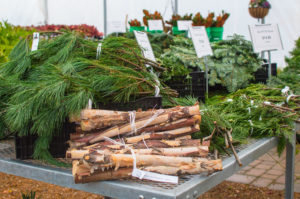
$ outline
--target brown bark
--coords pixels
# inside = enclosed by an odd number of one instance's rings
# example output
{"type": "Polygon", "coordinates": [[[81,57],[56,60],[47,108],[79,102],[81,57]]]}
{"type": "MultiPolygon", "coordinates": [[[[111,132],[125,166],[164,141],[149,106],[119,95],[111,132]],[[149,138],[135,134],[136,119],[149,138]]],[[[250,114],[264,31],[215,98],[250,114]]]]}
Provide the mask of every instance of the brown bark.
{"type": "Polygon", "coordinates": [[[186,136],[181,136],[174,139],[176,140],[187,140],[192,139],[191,135],[184,135],[186,136]]]}
{"type": "MultiPolygon", "coordinates": [[[[136,124],[137,128],[142,127],[144,123],[154,115],[158,111],[160,111],[157,118],[156,118],[146,126],[150,126],[166,122],[169,120],[175,120],[196,115],[200,115],[199,105],[196,105],[188,107],[177,107],[169,109],[152,111],[136,112],[136,124]]],[[[129,123],[129,112],[124,112],[113,114],[117,111],[94,110],[85,110],[82,112],[104,112],[103,115],[106,113],[111,113],[112,115],[107,114],[106,116],[99,117],[100,113],[96,116],[91,116],[88,114],[82,114],[85,115],[89,115],[88,117],[82,115],[82,118],[87,118],[91,117],[91,119],[83,119],[81,122],[81,127],[83,131],[90,131],[94,129],[102,128],[120,124],[129,123]]],[[[131,127],[130,124],[126,124],[122,128],[126,129],[126,133],[131,131],[131,127]]]]}
{"type": "Polygon", "coordinates": [[[76,133],[70,133],[70,140],[72,141],[76,141],[74,140],[79,139],[87,135],[81,132],[76,131],[76,133]]]}
{"type": "Polygon", "coordinates": [[[134,146],[132,147],[140,149],[143,148],[163,148],[176,147],[193,146],[201,146],[201,144],[200,139],[194,140],[189,139],[185,140],[149,140],[141,141],[132,145],[134,146]]]}
{"type": "Polygon", "coordinates": [[[148,139],[152,140],[167,139],[172,139],[183,135],[187,135],[191,134],[200,130],[199,124],[194,125],[196,126],[184,127],[168,131],[160,132],[153,133],[147,134],[131,137],[125,139],[125,142],[131,144],[139,142],[143,140],[148,140],[148,139]]]}
{"type": "Polygon", "coordinates": [[[164,166],[151,166],[143,168],[143,170],[153,172],[155,172],[168,175],[175,175],[194,174],[198,174],[206,172],[209,173],[222,170],[222,162],[219,158],[218,160],[211,160],[208,162],[202,164],[182,165],[178,167],[164,166]]]}
{"type": "Polygon", "coordinates": [[[171,122],[172,123],[167,123],[165,124],[163,123],[152,126],[151,126],[144,128],[141,129],[136,133],[140,134],[144,132],[153,132],[166,131],[174,129],[177,129],[182,127],[196,125],[194,124],[200,123],[201,119],[201,117],[200,115],[196,115],[190,118],[186,118],[171,122]]]}
{"type": "MultiPolygon", "coordinates": [[[[129,114],[128,112],[118,111],[107,110],[91,109],[83,109],[80,116],[81,120],[87,120],[87,119],[103,117],[110,116],[117,116],[121,115],[126,116],[123,118],[128,118],[129,121],[129,114]]],[[[136,114],[136,118],[138,119],[151,116],[157,112],[162,110],[165,112],[171,112],[175,110],[181,109],[185,109],[187,107],[173,107],[175,108],[154,110],[144,111],[137,111],[136,114]]],[[[196,105],[188,107],[189,108],[193,107],[196,109],[190,109],[190,113],[194,112],[192,111],[198,111],[196,110],[197,108],[199,112],[199,105],[196,104],[196,105]]],[[[198,114],[194,114],[192,115],[196,115],[198,114]]]]}
{"type": "Polygon", "coordinates": [[[108,170],[104,172],[100,172],[89,175],[81,176],[77,174],[74,175],[74,180],[76,184],[81,183],[85,183],[99,181],[109,180],[113,180],[126,179],[131,178],[132,168],[121,168],[121,169],[114,171],[116,170],[108,170]]]}
{"type": "MultiPolygon", "coordinates": [[[[116,126],[111,128],[104,131],[98,132],[100,133],[91,134],[77,140],[75,141],[78,142],[82,142],[91,144],[104,140],[104,137],[108,137],[110,138],[118,135],[122,135],[128,133],[132,131],[131,126],[131,124],[125,124],[125,125],[118,127],[120,126],[116,126]]],[[[150,119],[149,118],[141,120],[136,121],[135,124],[135,125],[137,129],[142,128],[146,125],[147,126],[149,126],[165,122],[176,119],[179,117],[183,117],[186,115],[173,113],[171,114],[164,114],[159,116],[150,122],[146,122],[150,119]]]]}
{"type": "MultiPolygon", "coordinates": [[[[133,150],[135,154],[146,155],[153,155],[172,156],[193,157],[206,157],[209,151],[207,146],[193,146],[191,147],[186,147],[164,148],[158,148],[152,149],[154,148],[140,149],[133,149],[133,150]]],[[[95,153],[100,155],[121,154],[131,154],[131,153],[130,149],[122,149],[117,150],[106,148],[108,149],[98,150],[68,150],[66,153],[66,158],[69,158],[74,160],[76,159],[80,160],[81,159],[86,155],[90,154],[91,153],[95,153]]]]}
{"type": "MultiPolygon", "coordinates": [[[[136,166],[164,166],[179,167],[183,165],[187,165],[194,166],[200,164],[210,164],[212,160],[209,160],[205,158],[185,157],[176,157],[156,155],[143,155],[135,154],[136,158],[136,166]]],[[[133,158],[132,154],[115,154],[107,155],[93,154],[89,154],[84,156],[83,160],[89,165],[93,166],[93,169],[100,170],[103,168],[110,168],[114,167],[116,169],[123,167],[133,167],[133,158]]]]}

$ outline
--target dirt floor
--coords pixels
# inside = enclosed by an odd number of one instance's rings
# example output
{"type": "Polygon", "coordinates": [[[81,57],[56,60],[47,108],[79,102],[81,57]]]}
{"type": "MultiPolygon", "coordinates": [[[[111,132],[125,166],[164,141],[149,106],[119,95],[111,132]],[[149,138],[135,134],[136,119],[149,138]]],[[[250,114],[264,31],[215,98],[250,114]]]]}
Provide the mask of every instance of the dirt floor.
{"type": "MultiPolygon", "coordinates": [[[[18,199],[22,198],[20,193],[27,193],[31,191],[31,190],[36,191],[36,196],[42,199],[100,199],[104,198],[98,195],[97,195],[62,187],[37,181],[0,173],[0,199],[18,199]]],[[[223,183],[214,188],[197,199],[242,199],[279,199],[284,198],[284,194],[282,191],[278,191],[270,190],[266,188],[261,188],[248,185],[229,182],[223,182],[223,183]]],[[[300,193],[295,193],[295,199],[300,199],[300,193]]]]}

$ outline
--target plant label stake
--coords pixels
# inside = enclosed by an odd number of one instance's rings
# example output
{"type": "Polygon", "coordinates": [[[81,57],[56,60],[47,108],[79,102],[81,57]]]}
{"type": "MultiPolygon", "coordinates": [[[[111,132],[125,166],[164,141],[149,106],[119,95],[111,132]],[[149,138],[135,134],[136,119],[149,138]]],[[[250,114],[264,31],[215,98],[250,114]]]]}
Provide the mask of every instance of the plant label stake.
{"type": "Polygon", "coordinates": [[[116,36],[118,36],[118,33],[124,33],[126,32],[126,28],[124,23],[121,21],[112,21],[109,23],[109,27],[108,29],[110,33],[116,33],[116,36]]]}
{"type": "Polygon", "coordinates": [[[33,38],[31,51],[36,51],[38,49],[39,37],[39,33],[38,32],[34,32],[33,34],[33,38]]]}
{"type": "MultiPolygon", "coordinates": [[[[140,31],[135,31],[135,30],[133,31],[138,44],[140,47],[142,51],[144,57],[152,61],[156,62],[156,60],[150,43],[149,39],[147,35],[147,33],[140,31]]],[[[159,96],[159,89],[160,83],[158,79],[156,74],[154,73],[152,68],[148,65],[145,66],[148,68],[150,67],[150,72],[156,76],[155,96],[155,97],[159,96]]]]}
{"type": "Polygon", "coordinates": [[[195,50],[198,58],[200,58],[204,57],[205,68],[206,84],[206,93],[208,96],[208,69],[209,71],[207,64],[207,56],[212,55],[213,55],[213,53],[210,44],[205,27],[206,26],[191,26],[191,24],[189,27],[189,31],[191,35],[195,50]]]}
{"type": "Polygon", "coordinates": [[[179,31],[183,30],[181,31],[185,31],[189,30],[189,26],[191,26],[192,22],[192,20],[178,20],[177,23],[178,29],[179,31]]]}
{"type": "MultiPolygon", "coordinates": [[[[135,39],[136,37],[137,42],[141,49],[144,57],[151,60],[156,62],[156,61],[151,45],[147,35],[147,33],[140,31],[134,31],[135,39]]],[[[149,67],[149,65],[146,65],[146,67],[149,67]]]]}
{"type": "Polygon", "coordinates": [[[259,25],[249,25],[249,30],[254,50],[254,51],[259,53],[262,52],[268,52],[268,62],[269,60],[268,67],[268,78],[270,79],[272,74],[271,71],[272,70],[271,65],[271,51],[282,50],[283,50],[283,46],[280,33],[279,28],[277,24],[263,24],[259,25]]]}
{"type": "Polygon", "coordinates": [[[163,25],[162,20],[148,20],[148,26],[150,31],[156,31],[158,30],[163,31],[163,25]]]}

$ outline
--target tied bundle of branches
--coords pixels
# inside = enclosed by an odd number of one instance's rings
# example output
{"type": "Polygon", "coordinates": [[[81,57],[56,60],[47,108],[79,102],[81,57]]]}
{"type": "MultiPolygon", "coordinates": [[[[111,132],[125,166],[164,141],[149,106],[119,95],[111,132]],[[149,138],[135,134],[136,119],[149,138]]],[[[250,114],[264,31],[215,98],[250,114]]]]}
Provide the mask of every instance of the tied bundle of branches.
{"type": "MultiPolygon", "coordinates": [[[[103,41],[103,46],[99,61],[95,59],[96,55],[97,43],[87,40],[76,34],[67,33],[50,40],[40,42],[38,51],[29,52],[28,40],[21,40],[11,54],[13,60],[1,66],[0,71],[0,75],[7,78],[1,80],[1,94],[6,92],[10,95],[3,104],[5,105],[2,110],[5,123],[9,126],[10,130],[16,132],[20,135],[33,134],[38,134],[39,138],[36,143],[35,148],[34,157],[38,158],[51,160],[51,156],[48,151],[49,145],[53,135],[61,128],[62,124],[69,115],[77,114],[87,105],[89,98],[95,103],[122,102],[127,102],[146,95],[154,95],[157,78],[154,74],[150,73],[146,70],[145,63],[156,64],[143,58],[136,43],[131,40],[123,38],[108,38],[103,41]],[[10,85],[10,92],[6,91],[5,85],[10,85]]],[[[162,95],[174,94],[173,91],[160,85],[159,87],[162,95]]]]}
{"type": "Polygon", "coordinates": [[[190,134],[199,131],[199,125],[201,118],[198,105],[183,107],[176,107],[168,109],[153,110],[133,113],[127,112],[100,110],[83,110],[80,117],[77,121],[81,124],[76,133],[71,134],[70,148],[65,155],[73,161],[73,174],[75,179],[75,183],[83,183],[100,180],[108,180],[126,178],[130,178],[133,167],[133,157],[136,156],[136,166],[144,170],[173,175],[194,174],[218,171],[222,169],[222,164],[221,160],[213,160],[205,159],[208,153],[209,142],[201,142],[201,140],[191,140],[190,134]]]}

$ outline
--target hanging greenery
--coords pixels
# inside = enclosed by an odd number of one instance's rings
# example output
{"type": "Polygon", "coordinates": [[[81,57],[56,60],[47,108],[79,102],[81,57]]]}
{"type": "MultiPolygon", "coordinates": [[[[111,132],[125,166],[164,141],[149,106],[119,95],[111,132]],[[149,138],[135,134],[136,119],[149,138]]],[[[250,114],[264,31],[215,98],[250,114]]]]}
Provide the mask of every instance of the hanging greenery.
{"type": "MultiPolygon", "coordinates": [[[[40,42],[38,51],[29,52],[28,41],[24,39],[20,41],[11,53],[11,61],[2,65],[0,69],[0,76],[10,78],[0,81],[1,88],[0,95],[7,92],[5,84],[11,85],[12,90],[9,97],[2,102],[2,110],[5,123],[8,125],[10,130],[16,132],[20,135],[33,134],[40,136],[35,145],[34,157],[54,162],[48,150],[53,134],[58,131],[67,117],[71,115],[78,114],[87,105],[89,98],[95,103],[127,102],[143,96],[153,96],[155,92],[155,87],[157,84],[157,76],[153,73],[148,72],[145,64],[151,65],[154,69],[161,69],[158,64],[142,57],[140,50],[135,41],[121,37],[109,37],[104,40],[102,44],[102,48],[99,61],[95,59],[98,44],[92,41],[86,40],[82,37],[74,33],[66,33],[53,39],[40,42]]],[[[171,95],[176,95],[176,92],[160,84],[161,95],[166,96],[171,95]]]]}

